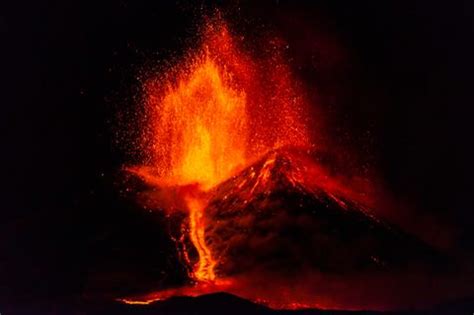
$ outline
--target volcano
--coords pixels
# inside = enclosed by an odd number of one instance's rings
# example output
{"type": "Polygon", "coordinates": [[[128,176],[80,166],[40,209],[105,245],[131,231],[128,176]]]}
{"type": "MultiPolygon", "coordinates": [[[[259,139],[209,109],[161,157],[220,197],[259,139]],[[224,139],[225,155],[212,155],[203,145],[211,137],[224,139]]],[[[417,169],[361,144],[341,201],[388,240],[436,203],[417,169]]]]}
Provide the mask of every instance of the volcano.
{"type": "MultiPolygon", "coordinates": [[[[318,275],[357,276],[385,271],[394,272],[423,269],[428,265],[442,265],[444,260],[433,248],[383,220],[378,214],[365,187],[357,187],[363,183],[351,177],[346,167],[340,169],[336,162],[338,154],[316,140],[319,117],[312,117],[305,94],[286,61],[282,41],[277,39],[267,40],[259,54],[249,50],[244,36],[236,36],[219,16],[205,24],[198,45],[167,71],[150,77],[144,84],[144,107],[143,130],[135,143],[142,156],[139,165],[126,168],[147,184],[145,208],[164,212],[171,227],[170,238],[175,242],[178,261],[185,269],[187,282],[143,297],[120,300],[126,303],[148,303],[180,295],[195,296],[222,291],[277,308],[297,308],[334,305],[334,296],[344,296],[336,287],[328,291],[332,296],[323,301],[321,290],[341,283],[341,279],[322,281],[318,275]]],[[[352,301],[360,300],[354,295],[352,301]]]]}
{"type": "Polygon", "coordinates": [[[424,262],[442,261],[441,256],[427,244],[378,218],[374,211],[355,201],[337,187],[329,186],[327,175],[315,176],[317,165],[308,158],[304,153],[289,149],[277,149],[272,151],[237,175],[219,185],[210,192],[212,196],[205,210],[204,222],[207,244],[219,262],[215,271],[224,276],[234,275],[254,269],[284,273],[295,273],[307,268],[324,272],[342,273],[392,269],[409,269],[422,266],[424,262]]]}
{"type": "MultiPolygon", "coordinates": [[[[187,255],[184,263],[197,266],[203,261],[201,250],[207,255],[203,266],[212,270],[214,280],[200,281],[189,274],[190,282],[177,287],[169,288],[144,295],[125,298],[119,301],[132,304],[147,304],[177,296],[195,297],[216,292],[225,292],[278,309],[296,309],[308,307],[336,308],[349,306],[357,309],[370,305],[356,293],[360,288],[358,284],[360,280],[372,282],[371,288],[376,291],[387,278],[393,283],[397,276],[443,269],[449,265],[448,259],[428,244],[380,218],[375,209],[366,206],[362,197],[343,186],[329,170],[329,165],[324,165],[315,153],[292,147],[273,149],[227,180],[200,195],[203,206],[195,224],[199,226],[200,235],[199,248],[194,248],[189,228],[184,230],[177,249],[187,255]],[[335,301],[330,296],[336,292],[347,302],[335,301]],[[342,295],[340,286],[345,289],[342,295]],[[205,265],[212,261],[212,266],[205,265]]],[[[180,226],[189,226],[193,217],[181,217],[180,226]]],[[[382,297],[380,302],[375,307],[383,309],[382,297]]],[[[381,295],[392,296],[394,292],[381,295]]]]}

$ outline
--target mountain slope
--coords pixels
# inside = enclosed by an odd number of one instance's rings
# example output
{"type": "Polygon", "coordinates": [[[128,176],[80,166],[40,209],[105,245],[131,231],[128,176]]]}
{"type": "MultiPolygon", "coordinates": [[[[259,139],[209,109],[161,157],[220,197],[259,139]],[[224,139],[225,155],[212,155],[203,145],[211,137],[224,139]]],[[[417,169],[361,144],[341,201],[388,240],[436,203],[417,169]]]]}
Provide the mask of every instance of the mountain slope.
{"type": "Polygon", "coordinates": [[[289,273],[298,272],[303,268],[333,273],[357,272],[371,270],[424,268],[442,263],[442,257],[426,244],[376,217],[373,212],[330,183],[326,176],[314,172],[315,165],[303,154],[285,150],[274,150],[237,175],[215,188],[206,210],[205,218],[207,242],[212,251],[219,259],[217,270],[222,275],[232,275],[251,270],[261,270],[289,273]]]}

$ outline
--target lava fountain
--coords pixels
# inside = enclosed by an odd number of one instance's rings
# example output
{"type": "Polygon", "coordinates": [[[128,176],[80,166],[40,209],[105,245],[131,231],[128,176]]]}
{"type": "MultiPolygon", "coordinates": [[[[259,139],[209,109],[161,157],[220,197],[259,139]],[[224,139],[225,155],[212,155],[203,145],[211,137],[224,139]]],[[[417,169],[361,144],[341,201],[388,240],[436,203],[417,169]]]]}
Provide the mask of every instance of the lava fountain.
{"type": "Polygon", "coordinates": [[[143,133],[144,144],[143,149],[146,160],[145,166],[133,167],[129,169],[150,183],[160,187],[180,186],[194,188],[185,190],[180,197],[186,204],[188,215],[188,226],[184,228],[198,254],[197,262],[192,262],[184,244],[180,246],[181,255],[191,267],[190,276],[197,281],[217,281],[218,277],[215,272],[216,259],[206,243],[204,228],[202,223],[206,202],[205,193],[220,183],[234,175],[250,163],[272,149],[283,146],[309,147],[310,143],[304,121],[304,101],[291,76],[288,66],[283,63],[281,53],[282,43],[276,40],[269,41],[269,48],[260,59],[254,58],[240,47],[244,39],[237,40],[230,32],[226,24],[220,18],[207,22],[203,29],[199,48],[191,51],[176,65],[164,73],[149,80],[145,85],[147,125],[143,133]]]}

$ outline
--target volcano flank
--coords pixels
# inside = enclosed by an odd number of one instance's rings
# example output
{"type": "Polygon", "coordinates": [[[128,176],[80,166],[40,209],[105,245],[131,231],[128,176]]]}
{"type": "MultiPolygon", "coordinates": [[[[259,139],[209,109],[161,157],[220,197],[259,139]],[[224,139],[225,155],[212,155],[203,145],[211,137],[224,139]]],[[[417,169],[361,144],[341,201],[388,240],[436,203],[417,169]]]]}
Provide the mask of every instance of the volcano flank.
{"type": "MultiPolygon", "coordinates": [[[[371,292],[366,295],[381,294],[384,298],[378,298],[382,304],[370,307],[382,308],[393,303],[392,298],[400,288],[396,275],[407,275],[421,271],[425,272],[446,270],[450,264],[447,258],[429,245],[378,217],[376,211],[365,205],[361,196],[346,188],[328,172],[329,166],[323,164],[315,153],[291,147],[285,147],[270,151],[235,175],[211,189],[199,193],[203,206],[197,222],[203,231],[201,247],[209,254],[215,279],[211,281],[200,281],[193,278],[193,274],[189,273],[190,282],[180,286],[119,300],[126,303],[149,303],[177,296],[189,296],[194,297],[217,292],[227,292],[273,308],[338,307],[345,305],[357,309],[371,305],[367,300],[367,296],[359,296],[359,280],[373,282],[370,288],[375,289],[388,280],[394,286],[391,294],[371,292]],[[326,300],[336,292],[342,297],[338,300],[326,300]],[[386,296],[388,300],[385,306],[383,300],[386,296]],[[341,295],[341,285],[345,290],[341,295]]],[[[175,211],[177,229],[181,228],[183,235],[177,243],[177,251],[190,255],[180,259],[187,265],[200,258],[187,231],[191,218],[182,217],[175,211]]]]}
{"type": "Polygon", "coordinates": [[[319,174],[320,181],[314,176],[318,167],[304,153],[289,149],[280,149],[272,151],[237,175],[221,184],[212,190],[210,200],[205,210],[206,241],[219,262],[216,268],[218,273],[225,275],[233,275],[256,268],[261,270],[292,274],[307,268],[323,272],[340,273],[394,269],[411,269],[424,262],[443,261],[440,255],[427,244],[376,217],[373,211],[348,196],[336,187],[329,187],[327,175],[319,174]]]}

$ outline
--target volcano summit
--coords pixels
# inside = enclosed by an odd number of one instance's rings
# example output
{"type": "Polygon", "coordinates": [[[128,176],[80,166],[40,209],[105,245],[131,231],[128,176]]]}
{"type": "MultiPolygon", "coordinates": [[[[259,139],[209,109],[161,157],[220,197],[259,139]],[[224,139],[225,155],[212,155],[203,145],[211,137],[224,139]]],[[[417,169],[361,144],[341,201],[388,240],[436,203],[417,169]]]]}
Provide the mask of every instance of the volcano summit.
{"type": "Polygon", "coordinates": [[[272,151],[237,175],[212,190],[210,200],[205,210],[204,222],[208,246],[219,260],[216,269],[219,274],[232,275],[254,268],[281,273],[297,273],[306,268],[323,272],[340,273],[413,268],[428,261],[440,261],[441,257],[426,244],[378,218],[372,210],[352,199],[335,186],[328,185],[328,175],[320,174],[315,176],[320,169],[304,153],[289,149],[278,149],[272,151]]]}

